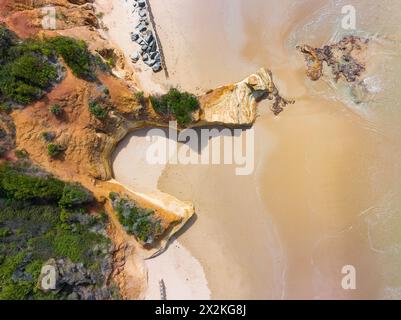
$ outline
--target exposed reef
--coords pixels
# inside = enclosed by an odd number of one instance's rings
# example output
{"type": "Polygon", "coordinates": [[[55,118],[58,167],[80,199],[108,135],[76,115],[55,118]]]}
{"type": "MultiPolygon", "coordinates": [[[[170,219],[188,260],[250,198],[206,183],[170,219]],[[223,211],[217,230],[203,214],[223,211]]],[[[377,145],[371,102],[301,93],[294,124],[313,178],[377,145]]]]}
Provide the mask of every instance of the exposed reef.
{"type": "Polygon", "coordinates": [[[324,64],[325,62],[330,69],[335,81],[342,79],[346,80],[348,82],[355,82],[365,70],[366,61],[364,56],[369,40],[354,36],[347,36],[338,42],[330,45],[326,45],[321,48],[314,48],[308,45],[297,46],[297,49],[304,54],[307,67],[307,75],[311,80],[316,81],[322,77],[324,73],[324,64]]]}

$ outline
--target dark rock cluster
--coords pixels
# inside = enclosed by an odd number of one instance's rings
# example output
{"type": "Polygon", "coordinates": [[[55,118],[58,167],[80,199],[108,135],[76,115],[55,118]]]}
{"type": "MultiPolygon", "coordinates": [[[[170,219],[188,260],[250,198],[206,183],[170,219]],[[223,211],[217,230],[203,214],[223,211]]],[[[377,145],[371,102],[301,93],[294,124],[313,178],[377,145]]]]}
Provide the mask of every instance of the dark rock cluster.
{"type": "Polygon", "coordinates": [[[330,67],[336,81],[342,78],[349,82],[355,82],[365,70],[365,66],[363,60],[363,55],[366,49],[369,40],[354,36],[347,36],[338,42],[330,45],[326,45],[321,48],[314,48],[308,45],[299,46],[298,49],[304,54],[307,65],[307,74],[310,79],[314,81],[320,79],[323,74],[323,64],[324,62],[330,67]]]}
{"type": "MultiPolygon", "coordinates": [[[[88,269],[81,263],[73,263],[69,258],[56,259],[50,259],[44,264],[38,283],[39,287],[45,292],[50,291],[57,293],[62,293],[70,300],[106,300],[113,299],[113,291],[105,283],[103,286],[99,286],[99,276],[92,271],[88,269]],[[54,281],[54,287],[49,287],[52,283],[54,281]],[[54,280],[53,280],[49,278],[54,276],[54,280]]],[[[106,279],[109,277],[112,271],[112,264],[111,255],[107,255],[105,259],[101,263],[102,276],[106,279]]]]}
{"type": "Polygon", "coordinates": [[[135,27],[135,31],[131,32],[131,40],[137,43],[140,47],[140,51],[133,54],[131,57],[132,62],[137,63],[142,57],[142,61],[148,66],[151,67],[154,72],[159,72],[162,68],[162,59],[159,47],[158,46],[156,37],[154,29],[152,30],[149,11],[145,0],[134,0],[133,7],[134,5],[134,9],[133,13],[137,13],[139,18],[139,23],[135,27]]]}

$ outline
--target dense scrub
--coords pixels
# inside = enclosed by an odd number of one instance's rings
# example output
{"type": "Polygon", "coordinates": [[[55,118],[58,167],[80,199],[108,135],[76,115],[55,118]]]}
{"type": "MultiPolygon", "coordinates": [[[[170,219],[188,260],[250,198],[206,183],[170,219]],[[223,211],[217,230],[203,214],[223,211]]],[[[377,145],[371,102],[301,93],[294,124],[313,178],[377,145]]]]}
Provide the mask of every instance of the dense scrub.
{"type": "Polygon", "coordinates": [[[100,120],[105,119],[108,113],[108,111],[107,107],[102,105],[100,102],[92,101],[90,102],[89,103],[89,109],[90,113],[94,115],[96,118],[100,120]]]}
{"type": "Polygon", "coordinates": [[[188,124],[192,121],[192,113],[199,108],[199,103],[197,97],[187,92],[181,92],[175,88],[171,88],[167,94],[160,96],[151,96],[150,98],[153,106],[156,111],[160,114],[167,117],[171,117],[175,118],[180,126],[184,126],[188,124]]]}
{"type": "Polygon", "coordinates": [[[64,61],[71,69],[76,76],[87,80],[94,80],[94,59],[87,48],[86,44],[82,41],[77,40],[65,37],[58,37],[42,40],[32,40],[21,41],[11,32],[3,26],[0,26],[0,103],[9,102],[25,105],[39,99],[51,88],[53,84],[61,79],[63,74],[59,58],[62,57],[64,61]]]}
{"type": "MultiPolygon", "coordinates": [[[[55,291],[45,293],[38,288],[38,280],[43,264],[50,259],[67,259],[73,263],[82,263],[84,268],[89,270],[91,282],[85,289],[88,294],[97,290],[105,286],[105,269],[111,269],[110,242],[105,236],[103,219],[86,214],[85,204],[93,200],[89,192],[80,186],[68,184],[48,176],[41,172],[28,167],[15,167],[3,164],[0,168],[0,299],[63,299],[69,297],[75,289],[70,286],[64,286],[55,291]]],[[[106,296],[112,296],[111,292],[106,292],[106,296]]]]}
{"type": "Polygon", "coordinates": [[[151,245],[163,232],[160,221],[155,218],[154,211],[141,208],[131,201],[115,193],[111,193],[110,197],[113,207],[117,214],[120,222],[124,227],[128,233],[132,234],[141,241],[146,244],[151,245]]]}

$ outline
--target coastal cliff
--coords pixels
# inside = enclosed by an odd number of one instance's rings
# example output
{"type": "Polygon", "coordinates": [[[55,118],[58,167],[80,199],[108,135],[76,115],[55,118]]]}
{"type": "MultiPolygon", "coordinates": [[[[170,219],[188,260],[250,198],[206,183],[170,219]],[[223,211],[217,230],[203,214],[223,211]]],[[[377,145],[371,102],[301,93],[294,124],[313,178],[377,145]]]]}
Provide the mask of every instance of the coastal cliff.
{"type": "MultiPolygon", "coordinates": [[[[112,276],[119,285],[122,296],[131,299],[140,298],[147,278],[141,259],[151,256],[164,248],[169,238],[183,226],[194,213],[195,209],[191,203],[179,200],[162,192],[144,193],[139,190],[130,190],[114,181],[111,165],[111,156],[117,145],[128,133],[149,126],[168,127],[168,119],[156,111],[148,94],[141,95],[132,70],[124,62],[124,56],[118,48],[114,48],[97,32],[101,25],[91,1],[78,0],[38,1],[14,1],[2,0],[0,4],[0,21],[23,39],[34,37],[41,39],[62,35],[86,41],[91,53],[109,67],[96,67],[95,82],[77,77],[65,61],[60,61],[65,72],[61,81],[57,83],[40,99],[23,107],[15,106],[13,110],[1,115],[3,124],[7,119],[7,129],[15,126],[16,130],[3,130],[8,140],[7,149],[24,150],[31,161],[64,181],[77,182],[92,192],[98,202],[104,206],[110,218],[109,234],[117,249],[114,256],[114,270],[112,276]],[[121,219],[109,194],[116,194],[131,201],[139,208],[150,210],[161,228],[158,233],[159,237],[148,246],[127,231],[120,223],[121,219]],[[56,30],[42,30],[41,23],[43,17],[42,6],[52,4],[62,18],[56,25],[56,30]],[[61,154],[57,158],[48,155],[49,142],[44,136],[51,136],[52,145],[62,146],[61,154]],[[58,114],[48,110],[55,106],[63,111],[58,114]],[[119,70],[124,70],[125,78],[117,77],[119,70]],[[105,112],[96,116],[93,110],[105,112]],[[114,62],[108,64],[111,57],[114,62]]],[[[212,90],[198,97],[199,107],[192,115],[192,120],[186,127],[213,125],[244,127],[254,124],[257,116],[257,103],[263,99],[270,99],[273,113],[278,114],[291,102],[281,97],[268,70],[262,69],[242,81],[212,90]]],[[[12,152],[7,155],[12,159],[12,152]]]]}

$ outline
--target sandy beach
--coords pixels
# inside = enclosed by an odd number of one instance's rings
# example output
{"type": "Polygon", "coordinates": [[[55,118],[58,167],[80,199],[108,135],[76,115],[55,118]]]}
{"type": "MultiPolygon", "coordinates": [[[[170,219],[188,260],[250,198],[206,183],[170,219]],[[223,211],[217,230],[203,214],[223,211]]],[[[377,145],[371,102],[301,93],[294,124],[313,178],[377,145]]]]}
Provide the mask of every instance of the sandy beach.
{"type": "Polygon", "coordinates": [[[130,36],[130,32],[134,31],[136,26],[139,22],[137,14],[133,13],[133,0],[96,0],[95,4],[97,11],[102,13],[102,20],[107,29],[103,33],[106,38],[113,44],[124,52],[126,60],[125,62],[128,67],[135,71],[135,77],[138,79],[141,89],[150,93],[159,93],[164,92],[166,87],[162,84],[165,78],[163,71],[155,74],[150,67],[146,66],[143,62],[132,63],[131,58],[130,60],[131,55],[139,51],[140,46],[131,40],[130,36]]]}
{"type": "MultiPolygon", "coordinates": [[[[399,145],[401,134],[397,122],[400,116],[397,99],[389,100],[389,96],[398,97],[392,82],[401,66],[390,53],[386,58],[392,61],[392,68],[375,71],[374,76],[387,85],[388,92],[376,93],[374,102],[358,105],[345,100],[336,84],[321,82],[312,83],[305,77],[303,57],[293,50],[300,42],[318,46],[340,36],[336,16],[339,7],[325,0],[309,1],[307,7],[303,3],[250,0],[246,1],[236,0],[206,1],[150,0],[170,74],[170,79],[158,78],[139,71],[145,87],[155,85],[147,80],[155,81],[161,89],[176,86],[197,93],[226,83],[235,82],[262,66],[271,68],[280,91],[285,96],[295,99],[296,103],[278,117],[274,117],[262,103],[255,127],[255,171],[251,176],[238,177],[231,166],[171,165],[149,168],[143,163],[144,141],[143,132],[135,133],[124,140],[116,153],[114,164],[116,179],[122,183],[167,192],[180,199],[194,201],[197,214],[177,236],[177,244],[155,259],[146,262],[149,269],[149,299],[159,296],[157,283],[162,277],[168,284],[168,297],[198,298],[208,296],[213,299],[320,299],[329,298],[340,299],[396,297],[401,280],[394,267],[400,263],[398,251],[401,241],[399,229],[401,219],[398,210],[401,200],[398,189],[401,170],[398,165],[400,156],[399,145]],[[344,291],[341,285],[341,267],[350,264],[357,266],[360,281],[357,290],[344,291]]],[[[369,20],[377,9],[372,1],[371,6],[361,4],[361,27],[367,34],[371,33],[369,20]]],[[[118,45],[123,28],[116,24],[116,9],[109,12],[110,33],[118,45]]],[[[383,19],[382,32],[396,32],[393,26],[383,19]]],[[[383,65],[383,55],[374,55],[375,65],[383,65]]],[[[124,21],[124,15],[121,11],[119,20],[124,21]]],[[[132,48],[125,47],[124,52],[131,52],[132,48]]]]}
{"type": "MultiPolygon", "coordinates": [[[[160,299],[160,291],[159,282],[162,278],[167,288],[167,295],[168,299],[210,299],[210,293],[202,265],[175,239],[171,239],[170,243],[163,253],[153,258],[145,260],[145,265],[148,271],[148,290],[144,293],[145,299],[160,299]]],[[[164,170],[166,165],[159,165],[149,164],[146,158],[146,151],[153,141],[147,141],[146,137],[150,129],[145,128],[128,135],[115,151],[113,159],[113,166],[114,176],[117,181],[134,190],[150,194],[159,192],[158,185],[159,178],[164,170]]],[[[164,138],[157,136],[158,140],[164,138]]],[[[167,142],[169,139],[163,139],[167,142]]]]}
{"type": "Polygon", "coordinates": [[[206,300],[210,299],[210,291],[208,287],[206,278],[201,265],[183,245],[173,238],[170,243],[166,251],[157,257],[144,261],[148,271],[148,288],[145,294],[145,299],[150,300],[160,300],[160,289],[159,280],[163,280],[166,288],[166,296],[167,300],[184,300],[188,299],[199,300],[206,300]]]}

